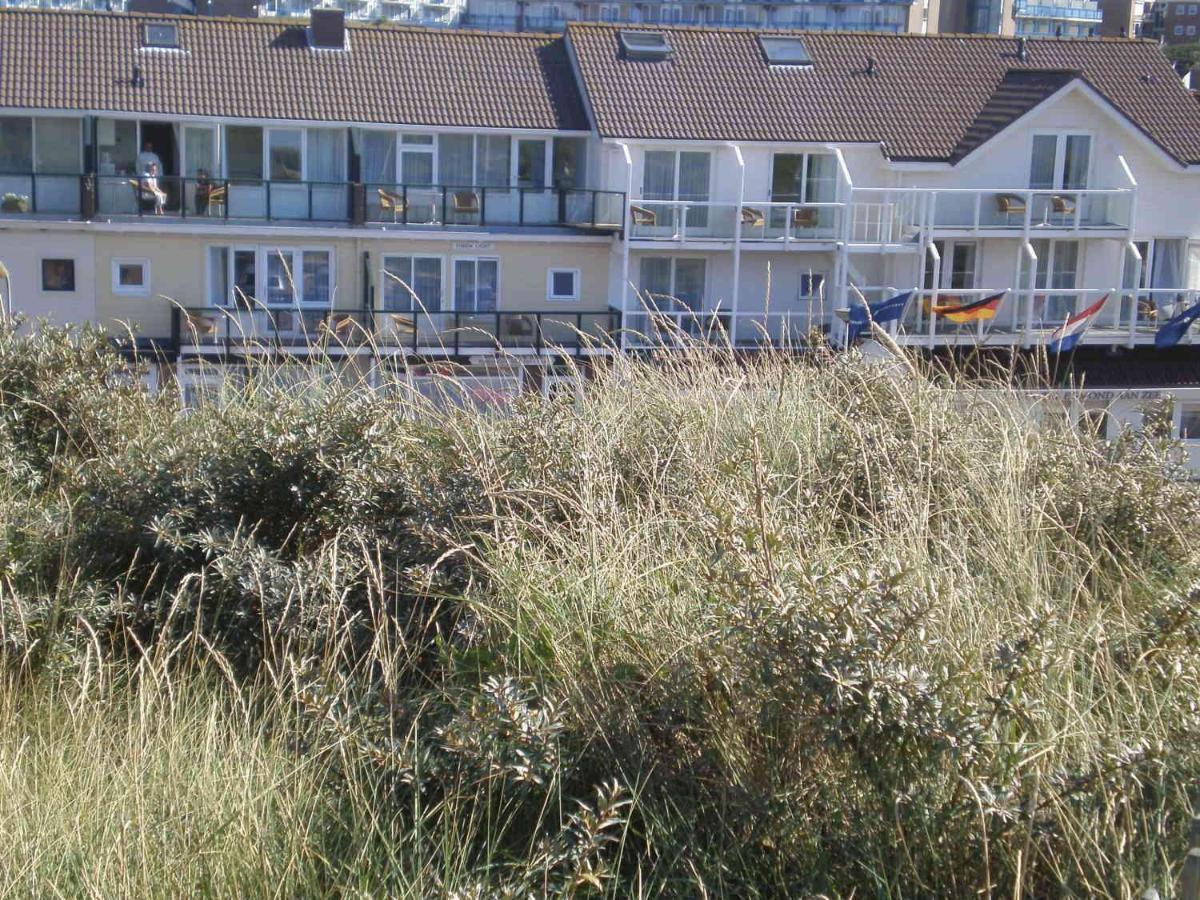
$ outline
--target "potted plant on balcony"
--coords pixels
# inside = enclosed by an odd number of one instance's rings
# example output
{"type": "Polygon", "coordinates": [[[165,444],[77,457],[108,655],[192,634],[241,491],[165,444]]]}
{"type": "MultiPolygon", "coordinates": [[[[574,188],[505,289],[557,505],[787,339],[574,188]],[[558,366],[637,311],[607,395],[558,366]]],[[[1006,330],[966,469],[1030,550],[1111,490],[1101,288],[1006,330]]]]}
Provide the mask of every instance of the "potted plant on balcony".
{"type": "Polygon", "coordinates": [[[25,213],[29,211],[29,197],[10,192],[4,194],[0,201],[0,211],[8,213],[25,213]]]}

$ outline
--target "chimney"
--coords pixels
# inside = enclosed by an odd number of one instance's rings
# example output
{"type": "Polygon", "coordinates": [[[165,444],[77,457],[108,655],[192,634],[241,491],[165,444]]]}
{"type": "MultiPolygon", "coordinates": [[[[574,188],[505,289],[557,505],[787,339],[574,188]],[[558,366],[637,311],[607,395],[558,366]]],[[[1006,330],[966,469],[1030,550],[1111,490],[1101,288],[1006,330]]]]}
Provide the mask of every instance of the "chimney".
{"type": "Polygon", "coordinates": [[[1025,37],[1019,37],[1017,44],[1017,57],[1019,61],[1024,62],[1028,61],[1028,52],[1027,41],[1025,37]]]}
{"type": "Polygon", "coordinates": [[[345,40],[346,34],[344,14],[343,10],[338,8],[312,8],[310,15],[310,35],[311,43],[314,48],[341,50],[345,48],[345,40]]]}

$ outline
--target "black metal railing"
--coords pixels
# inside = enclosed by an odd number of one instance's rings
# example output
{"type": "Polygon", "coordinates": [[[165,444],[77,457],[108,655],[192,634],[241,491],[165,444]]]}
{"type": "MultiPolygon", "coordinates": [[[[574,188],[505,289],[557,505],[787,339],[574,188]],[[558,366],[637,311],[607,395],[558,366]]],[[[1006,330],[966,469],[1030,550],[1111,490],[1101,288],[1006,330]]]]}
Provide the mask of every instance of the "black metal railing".
{"type": "Polygon", "coordinates": [[[414,354],[456,356],[485,351],[579,352],[590,349],[601,351],[615,347],[621,325],[621,311],[611,309],[571,312],[519,311],[333,310],[326,308],[218,307],[186,308],[173,308],[172,337],[175,346],[211,347],[224,350],[256,346],[355,349],[406,350],[414,354]]]}
{"type": "Polygon", "coordinates": [[[425,185],[343,182],[100,174],[0,173],[0,215],[33,214],[97,218],[219,219],[232,222],[325,223],[372,225],[507,227],[559,227],[620,233],[625,218],[625,193],[579,188],[489,187],[466,185],[425,185]]]}

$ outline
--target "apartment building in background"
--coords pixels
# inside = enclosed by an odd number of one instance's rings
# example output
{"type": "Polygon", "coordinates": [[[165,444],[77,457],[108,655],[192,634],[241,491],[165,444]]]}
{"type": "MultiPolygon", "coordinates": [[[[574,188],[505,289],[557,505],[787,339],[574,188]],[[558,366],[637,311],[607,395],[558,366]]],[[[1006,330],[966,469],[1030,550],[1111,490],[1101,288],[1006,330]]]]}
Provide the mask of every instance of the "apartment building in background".
{"type": "Polygon", "coordinates": [[[1192,44],[1200,42],[1200,8],[1196,3],[1180,2],[1173,0],[1158,0],[1151,5],[1144,28],[1146,36],[1161,40],[1169,45],[1192,44]]]}
{"type": "Polygon", "coordinates": [[[556,383],[569,356],[586,368],[614,353],[664,348],[666,331],[727,340],[745,354],[769,346],[802,347],[815,330],[841,344],[850,304],[914,291],[896,340],[932,353],[986,345],[1034,355],[1066,317],[1104,301],[1070,366],[1088,382],[1092,405],[1075,409],[1115,429],[1169,395],[1176,428],[1200,435],[1200,351],[1189,338],[1170,352],[1152,347],[1160,323],[1200,299],[1200,110],[1155,45],[1146,41],[788,32],[571,23],[562,36],[346,25],[335,13],[300,22],[0,10],[0,255],[10,271],[14,311],[59,322],[94,322],[156,365],[157,376],[193,386],[265,352],[301,362],[318,351],[364,373],[390,367],[420,376],[448,363],[500,393],[556,383]],[[956,326],[934,310],[1002,294],[993,320],[956,326]]]}

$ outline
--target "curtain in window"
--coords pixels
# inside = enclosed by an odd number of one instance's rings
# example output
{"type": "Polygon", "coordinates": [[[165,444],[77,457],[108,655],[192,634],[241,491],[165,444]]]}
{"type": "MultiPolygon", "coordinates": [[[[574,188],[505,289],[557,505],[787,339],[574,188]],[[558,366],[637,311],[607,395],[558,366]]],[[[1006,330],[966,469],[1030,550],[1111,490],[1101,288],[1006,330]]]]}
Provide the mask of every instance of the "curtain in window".
{"type": "Polygon", "coordinates": [[[228,267],[229,257],[227,247],[211,247],[209,251],[209,303],[214,306],[224,306],[228,304],[229,300],[228,267]]]}
{"type": "Polygon", "coordinates": [[[195,127],[189,126],[184,129],[184,146],[186,170],[185,174],[189,177],[196,177],[202,169],[211,177],[215,175],[214,145],[215,141],[214,129],[205,127],[195,127]]]}
{"type": "Polygon", "coordinates": [[[476,272],[474,260],[455,260],[455,311],[476,312],[475,302],[476,290],[476,272]]]}
{"type": "Polygon", "coordinates": [[[680,152],[679,157],[679,178],[678,199],[683,200],[707,201],[709,197],[710,167],[711,155],[706,152],[680,152]]]}
{"type": "Polygon", "coordinates": [[[472,186],[474,171],[474,138],[470,135],[444,134],[439,137],[438,146],[438,163],[441,183],[455,187],[472,186]]]}
{"type": "Polygon", "coordinates": [[[361,143],[361,176],[365,184],[376,186],[394,184],[396,176],[395,155],[395,134],[391,132],[377,131],[363,131],[361,143]]]}
{"type": "Polygon", "coordinates": [[[35,172],[47,174],[78,174],[81,170],[81,132],[79,119],[38,117],[35,121],[37,154],[35,172]]]}
{"type": "Polygon", "coordinates": [[[1185,241],[1181,240],[1165,240],[1159,239],[1154,242],[1154,256],[1150,281],[1150,288],[1179,288],[1182,284],[1182,266],[1185,241]]]}
{"type": "Polygon", "coordinates": [[[675,263],[675,297],[692,311],[699,311],[703,309],[705,288],[705,275],[706,265],[704,259],[677,259],[675,263]]]}
{"type": "Polygon", "coordinates": [[[400,311],[405,312],[419,310],[438,312],[441,308],[441,260],[435,257],[411,257],[389,256],[384,259],[384,308],[389,311],[400,311]]]}
{"type": "Polygon", "coordinates": [[[331,298],[330,271],[330,254],[326,251],[304,251],[302,260],[303,272],[303,283],[302,298],[305,303],[329,304],[331,298]]]}
{"type": "Polygon", "coordinates": [[[308,177],[310,181],[335,183],[345,181],[345,133],[339,129],[314,129],[307,130],[308,154],[308,177]]]}
{"type": "Polygon", "coordinates": [[[1063,180],[1063,189],[1086,189],[1090,157],[1090,136],[1084,135],[1067,135],[1065,142],[1065,150],[1063,180]]]}
{"type": "Polygon", "coordinates": [[[431,185],[433,181],[433,135],[404,135],[402,139],[401,156],[401,183],[408,185],[431,185]]]}
{"type": "Polygon", "coordinates": [[[640,263],[640,275],[639,282],[642,299],[651,308],[667,309],[671,307],[670,299],[671,289],[671,259],[663,257],[643,257],[640,263]]]}
{"type": "Polygon", "coordinates": [[[478,260],[477,265],[476,308],[479,312],[488,311],[495,311],[497,307],[498,295],[498,262],[494,260],[478,260]]]}
{"type": "Polygon", "coordinates": [[[0,172],[18,174],[31,172],[33,167],[32,152],[32,119],[28,117],[20,117],[0,116],[0,172]]]}
{"type": "Polygon", "coordinates": [[[644,161],[643,186],[643,197],[648,200],[675,200],[675,153],[671,151],[646,151],[644,161]]]}
{"type": "Polygon", "coordinates": [[[1033,139],[1029,185],[1031,189],[1050,189],[1054,187],[1057,149],[1057,135],[1035,135],[1033,139]]]}
{"type": "Polygon", "coordinates": [[[504,187],[509,185],[511,165],[511,141],[508,136],[480,135],[477,139],[476,174],[475,184],[482,186],[504,187]]]}
{"type": "Polygon", "coordinates": [[[413,289],[416,294],[422,308],[429,312],[437,312],[441,310],[442,287],[441,280],[441,260],[437,258],[416,258],[414,262],[413,281],[413,289]]]}

